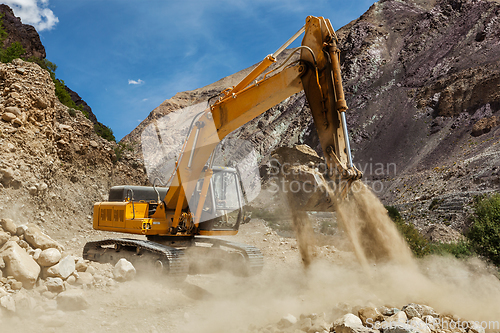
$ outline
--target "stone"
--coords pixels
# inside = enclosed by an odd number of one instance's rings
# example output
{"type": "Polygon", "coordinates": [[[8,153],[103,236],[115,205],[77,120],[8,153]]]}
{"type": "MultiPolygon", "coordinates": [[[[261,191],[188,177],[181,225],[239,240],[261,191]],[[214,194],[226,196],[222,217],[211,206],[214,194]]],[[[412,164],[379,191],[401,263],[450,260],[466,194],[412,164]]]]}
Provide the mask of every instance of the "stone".
{"type": "Polygon", "coordinates": [[[278,327],[281,328],[287,328],[297,323],[297,318],[294,316],[290,314],[288,314],[288,315],[282,318],[278,323],[278,327]]]}
{"type": "Polygon", "coordinates": [[[56,299],[57,303],[59,309],[66,311],[75,311],[87,309],[90,305],[84,296],[83,290],[77,289],[69,289],[59,294],[56,299]]]}
{"type": "Polygon", "coordinates": [[[36,300],[32,297],[24,290],[13,295],[14,300],[16,305],[16,311],[19,313],[25,313],[34,309],[36,305],[36,300]]]}
{"type": "Polygon", "coordinates": [[[385,319],[387,322],[400,323],[402,324],[407,322],[408,318],[405,312],[403,311],[399,311],[397,312],[391,316],[385,319]]]}
{"type": "Polygon", "coordinates": [[[334,331],[337,333],[369,333],[369,332],[373,333],[378,331],[363,326],[361,319],[352,313],[348,313],[341,318],[335,321],[333,324],[334,331]]]}
{"type": "Polygon", "coordinates": [[[59,127],[62,130],[64,130],[72,132],[74,130],[72,126],[63,124],[60,124],[59,127]]]}
{"type": "Polygon", "coordinates": [[[11,113],[17,116],[21,115],[21,111],[18,107],[12,106],[11,107],[7,107],[5,108],[5,112],[10,113],[11,113]]]}
{"type": "Polygon", "coordinates": [[[45,282],[45,287],[46,285],[48,291],[52,292],[57,294],[64,291],[65,289],[63,281],[61,278],[54,278],[48,277],[46,281],[45,282]]]}
{"type": "Polygon", "coordinates": [[[74,276],[76,275],[72,275],[70,276],[66,279],[66,282],[71,285],[74,285],[76,283],[76,279],[78,279],[74,276]]]}
{"type": "Polygon", "coordinates": [[[61,257],[61,253],[58,249],[54,248],[49,248],[42,251],[41,252],[39,256],[37,261],[40,266],[46,267],[50,267],[55,265],[60,262],[61,257]]]}
{"type": "Polygon", "coordinates": [[[409,319],[413,319],[411,318],[417,317],[417,318],[421,317],[420,313],[419,313],[414,304],[409,304],[405,306],[402,309],[406,314],[408,318],[409,319]]]}
{"type": "Polygon", "coordinates": [[[7,218],[4,218],[0,220],[0,224],[2,228],[5,232],[9,232],[12,236],[16,235],[17,231],[17,226],[12,220],[7,218]]]}
{"type": "Polygon", "coordinates": [[[77,258],[75,267],[76,271],[81,272],[85,272],[89,266],[88,265],[83,258],[77,258]]]}
{"type": "Polygon", "coordinates": [[[472,130],[471,135],[475,137],[480,136],[483,134],[490,132],[492,128],[496,127],[499,123],[499,119],[495,116],[491,116],[493,117],[483,118],[481,119],[474,124],[472,130]]]}
{"type": "Polygon", "coordinates": [[[25,231],[27,228],[27,226],[25,225],[20,225],[22,226],[18,226],[16,230],[16,234],[18,237],[23,236],[25,231]]]}
{"type": "Polygon", "coordinates": [[[16,311],[16,306],[15,301],[13,297],[9,295],[8,295],[0,298],[0,305],[9,311],[14,312],[16,311]]]}
{"type": "Polygon", "coordinates": [[[33,253],[33,259],[37,260],[37,262],[42,252],[42,250],[38,248],[34,250],[33,253]]]}
{"type": "Polygon", "coordinates": [[[129,261],[124,258],[121,258],[116,264],[113,270],[113,275],[114,279],[120,282],[128,281],[133,279],[134,278],[136,274],[136,270],[133,265],[129,261]]]}
{"type": "Polygon", "coordinates": [[[21,290],[23,286],[22,282],[18,281],[15,281],[11,283],[11,289],[14,290],[21,290]]]}
{"type": "Polygon", "coordinates": [[[384,317],[376,308],[372,307],[366,307],[359,310],[358,311],[358,316],[361,320],[364,326],[373,327],[374,323],[384,321],[384,317]]]}
{"type": "Polygon", "coordinates": [[[94,147],[92,148],[96,148],[98,147],[98,143],[96,141],[92,140],[89,141],[90,146],[94,147]]]}
{"type": "Polygon", "coordinates": [[[31,195],[36,195],[38,193],[38,189],[37,187],[33,185],[33,186],[28,187],[28,193],[31,195]]]}
{"type": "Polygon", "coordinates": [[[79,285],[91,286],[93,284],[94,280],[94,278],[92,274],[87,272],[79,272],[76,280],[76,284],[79,285]]]}
{"type": "Polygon", "coordinates": [[[5,270],[6,274],[13,276],[17,280],[22,282],[24,288],[31,289],[34,287],[40,273],[40,267],[32,257],[28,255],[26,251],[19,246],[16,242],[9,241],[4,246],[0,255],[4,260],[6,265],[5,270]]]}
{"type": "Polygon", "coordinates": [[[88,266],[86,270],[84,271],[87,272],[93,275],[96,274],[96,269],[92,266],[88,266]]]}
{"type": "Polygon", "coordinates": [[[414,317],[414,318],[410,320],[409,324],[414,332],[423,333],[431,333],[431,330],[429,326],[421,319],[417,317],[414,317]]]}
{"type": "Polygon", "coordinates": [[[15,114],[8,112],[6,112],[2,114],[2,120],[9,122],[13,121],[12,120],[16,119],[17,116],[15,114]]]}
{"type": "Polygon", "coordinates": [[[47,235],[42,232],[37,226],[33,224],[29,224],[27,228],[24,233],[25,239],[33,248],[40,248],[43,250],[50,248],[55,248],[62,252],[64,249],[62,245],[55,241],[47,235]]]}
{"type": "Polygon", "coordinates": [[[60,277],[63,279],[67,279],[75,270],[75,264],[74,257],[72,256],[67,256],[59,261],[59,263],[53,266],[48,268],[47,272],[48,276],[56,277],[60,277]]]}
{"type": "Polygon", "coordinates": [[[469,333],[485,333],[485,329],[486,328],[482,327],[481,323],[473,321],[469,321],[468,323],[469,329],[469,333]]]}
{"type": "Polygon", "coordinates": [[[11,237],[10,235],[3,231],[0,231],[0,247],[4,245],[11,237]]]}

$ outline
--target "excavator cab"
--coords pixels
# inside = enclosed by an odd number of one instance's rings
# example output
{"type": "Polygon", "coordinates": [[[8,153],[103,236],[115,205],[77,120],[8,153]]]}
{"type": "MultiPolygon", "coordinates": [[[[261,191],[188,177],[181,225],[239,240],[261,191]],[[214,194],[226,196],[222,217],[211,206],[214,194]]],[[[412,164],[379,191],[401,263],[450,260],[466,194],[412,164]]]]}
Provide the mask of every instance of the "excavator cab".
{"type": "MultiPolygon", "coordinates": [[[[242,189],[240,177],[238,171],[234,168],[214,166],[207,195],[200,220],[199,229],[204,231],[219,230],[238,230],[239,225],[243,222],[245,201],[242,189]]],[[[197,184],[195,191],[189,203],[190,207],[197,207],[202,191],[204,179],[200,179],[197,184]]]]}

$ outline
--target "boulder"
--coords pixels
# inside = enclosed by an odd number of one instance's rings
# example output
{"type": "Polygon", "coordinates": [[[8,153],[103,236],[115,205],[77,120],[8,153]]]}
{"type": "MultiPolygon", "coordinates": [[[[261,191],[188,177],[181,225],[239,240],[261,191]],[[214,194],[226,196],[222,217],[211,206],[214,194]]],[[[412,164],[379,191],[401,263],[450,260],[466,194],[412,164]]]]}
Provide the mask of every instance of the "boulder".
{"type": "Polygon", "coordinates": [[[47,272],[48,276],[53,277],[59,277],[63,279],[67,279],[75,270],[75,261],[73,256],[67,256],[59,261],[59,263],[49,268],[48,268],[47,272]]]}
{"type": "Polygon", "coordinates": [[[16,306],[15,301],[12,296],[8,295],[0,298],[0,305],[4,308],[9,311],[14,312],[16,311],[16,306]]]}
{"type": "Polygon", "coordinates": [[[7,107],[5,108],[5,112],[11,113],[17,116],[22,114],[21,113],[21,112],[19,108],[14,106],[10,106],[12,107],[7,107]]]}
{"type": "Polygon", "coordinates": [[[2,120],[9,122],[13,121],[12,120],[16,119],[17,116],[15,114],[8,112],[6,112],[2,114],[2,120]]]}
{"type": "Polygon", "coordinates": [[[407,322],[408,318],[405,312],[403,311],[399,311],[397,312],[391,316],[385,319],[388,323],[389,322],[397,324],[398,323],[403,324],[407,322]]]}
{"type": "Polygon", "coordinates": [[[49,248],[42,251],[41,252],[38,258],[38,263],[39,265],[44,267],[48,267],[56,265],[60,261],[61,257],[61,253],[58,249],[54,248],[49,248]]]}
{"type": "Polygon", "coordinates": [[[76,280],[76,284],[78,285],[82,285],[89,286],[93,284],[94,280],[94,278],[92,274],[87,272],[79,272],[76,280]]]}
{"type": "Polygon", "coordinates": [[[290,314],[288,314],[288,315],[284,317],[279,321],[278,326],[280,328],[287,328],[297,323],[297,318],[294,316],[290,314]]]}
{"type": "Polygon", "coordinates": [[[42,232],[37,226],[33,224],[29,224],[27,228],[24,233],[25,239],[33,248],[40,248],[43,250],[50,248],[55,248],[62,252],[64,249],[62,245],[55,241],[47,235],[42,232]]]}
{"type": "Polygon", "coordinates": [[[366,307],[359,310],[358,311],[358,316],[361,320],[364,326],[373,327],[375,322],[379,322],[384,321],[384,316],[374,307],[366,307]]]}
{"type": "Polygon", "coordinates": [[[411,304],[405,305],[402,309],[406,314],[409,320],[415,317],[420,318],[421,316],[417,309],[419,307],[414,304],[413,303],[411,304]]]}
{"type": "Polygon", "coordinates": [[[9,240],[11,236],[10,236],[5,232],[4,231],[0,231],[0,247],[4,245],[8,240],[9,242],[9,240]]]}
{"type": "Polygon", "coordinates": [[[2,219],[0,220],[0,224],[3,230],[10,233],[12,236],[16,235],[17,231],[17,226],[12,220],[7,218],[8,219],[2,219]]]}
{"type": "Polygon", "coordinates": [[[135,277],[136,273],[136,270],[132,264],[124,258],[121,258],[117,263],[114,268],[113,271],[113,276],[115,280],[122,282],[131,280],[135,277]]]}
{"type": "Polygon", "coordinates": [[[378,331],[368,328],[363,326],[361,319],[352,313],[348,313],[341,318],[337,320],[333,323],[333,328],[336,333],[373,333],[378,331]]]}
{"type": "Polygon", "coordinates": [[[57,303],[59,309],[67,311],[75,311],[87,309],[90,305],[84,296],[83,290],[77,289],[69,289],[59,294],[56,299],[57,303]]]}
{"type": "Polygon", "coordinates": [[[46,285],[48,291],[52,292],[57,294],[64,291],[65,289],[63,280],[60,278],[54,278],[48,277],[46,281],[45,282],[45,287],[46,285]]]}
{"type": "Polygon", "coordinates": [[[37,280],[40,273],[40,267],[32,257],[28,255],[26,251],[19,246],[16,242],[8,241],[2,248],[0,254],[4,261],[6,266],[5,268],[5,272],[8,276],[12,276],[18,281],[22,282],[24,288],[29,289],[33,288],[37,280]]]}

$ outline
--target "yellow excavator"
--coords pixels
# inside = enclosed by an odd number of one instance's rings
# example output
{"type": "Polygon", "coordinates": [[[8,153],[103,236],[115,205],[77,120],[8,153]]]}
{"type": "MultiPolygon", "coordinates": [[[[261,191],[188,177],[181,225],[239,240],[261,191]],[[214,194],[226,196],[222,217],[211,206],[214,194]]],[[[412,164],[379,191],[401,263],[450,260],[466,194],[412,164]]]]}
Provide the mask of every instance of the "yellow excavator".
{"type": "Polygon", "coordinates": [[[340,51],[337,47],[338,40],[330,21],[322,17],[309,16],[301,29],[273,54],[269,55],[235,86],[226,89],[220,93],[212,104],[192,117],[181,151],[175,160],[175,164],[169,180],[162,186],[118,186],[111,188],[108,201],[96,203],[94,207],[93,229],[140,235],[145,235],[147,240],[131,238],[118,238],[86,243],[82,257],[93,261],[114,263],[124,257],[133,262],[135,266],[152,265],[156,272],[182,277],[187,274],[206,273],[227,269],[238,275],[252,275],[260,272],[263,266],[263,257],[259,249],[249,245],[212,237],[234,235],[238,232],[239,225],[248,219],[243,210],[245,193],[241,188],[241,180],[235,168],[213,166],[214,150],[227,135],[292,95],[304,90],[310,107],[327,166],[333,175],[345,184],[341,192],[345,196],[352,182],[362,177],[362,173],[353,166],[345,117],[347,108],[342,85],[340,69],[340,51]],[[304,32],[301,46],[297,47],[283,63],[268,70],[280,54],[304,32]],[[300,52],[298,59],[293,60],[293,55],[300,52]]]}

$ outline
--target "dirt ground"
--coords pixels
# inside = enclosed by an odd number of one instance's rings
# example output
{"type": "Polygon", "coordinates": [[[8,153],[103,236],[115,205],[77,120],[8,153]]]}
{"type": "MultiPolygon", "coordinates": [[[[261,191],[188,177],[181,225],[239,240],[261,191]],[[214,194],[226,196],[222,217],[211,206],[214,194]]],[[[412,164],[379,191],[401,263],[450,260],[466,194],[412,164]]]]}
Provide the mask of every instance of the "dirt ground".
{"type": "MultiPolygon", "coordinates": [[[[236,277],[226,272],[209,275],[189,275],[184,282],[179,284],[138,276],[135,280],[101,288],[86,289],[86,297],[90,305],[89,309],[77,311],[49,311],[41,315],[18,313],[16,317],[3,319],[1,332],[35,332],[251,332],[271,324],[275,324],[284,316],[316,313],[324,316],[327,322],[332,322],[344,313],[354,311],[361,306],[389,306],[400,307],[411,302],[420,302],[434,307],[439,313],[450,313],[469,320],[500,320],[497,310],[500,306],[500,283],[479,260],[461,262],[448,258],[434,258],[418,262],[418,267],[405,267],[388,264],[377,265],[368,271],[360,266],[352,252],[337,250],[337,238],[322,239],[323,246],[317,248],[315,260],[308,270],[304,270],[295,239],[282,237],[265,225],[264,220],[254,219],[249,223],[242,225],[239,234],[230,239],[256,246],[264,253],[265,264],[261,274],[248,278],[236,277]]],[[[74,241],[62,232],[52,237],[68,241],[66,251],[79,256],[85,240],[114,236],[95,231],[88,231],[74,241]]]]}

